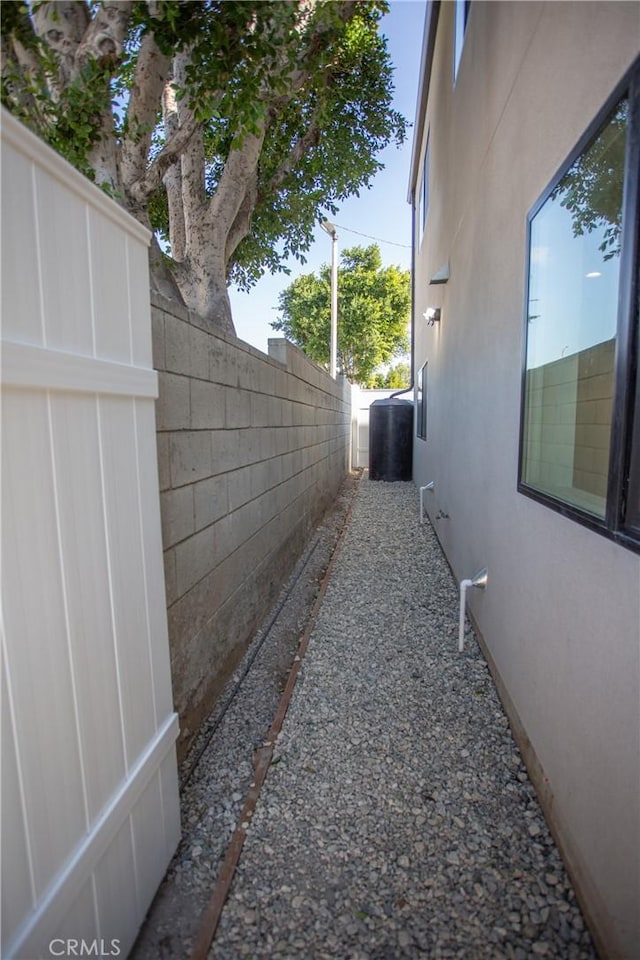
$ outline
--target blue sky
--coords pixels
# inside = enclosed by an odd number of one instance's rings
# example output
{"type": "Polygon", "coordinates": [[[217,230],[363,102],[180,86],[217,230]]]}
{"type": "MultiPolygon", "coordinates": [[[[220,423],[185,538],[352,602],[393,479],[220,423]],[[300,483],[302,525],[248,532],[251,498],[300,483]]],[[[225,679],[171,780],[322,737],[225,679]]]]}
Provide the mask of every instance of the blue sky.
{"type": "MultiPolygon", "coordinates": [[[[343,203],[338,214],[329,217],[338,227],[338,249],[373,242],[344,228],[393,243],[379,243],[384,265],[394,264],[408,270],[410,265],[411,221],[407,195],[413,130],[409,129],[408,139],[401,148],[390,146],[380,157],[385,167],[376,177],[370,189],[343,203]]],[[[331,256],[331,239],[318,226],[315,240],[307,256],[307,262],[304,266],[294,259],[290,261],[291,274],[266,275],[247,293],[241,293],[234,288],[230,290],[233,319],[238,337],[267,353],[267,338],[279,336],[269,325],[277,318],[278,295],[299,273],[316,272],[322,263],[328,263],[331,256]]],[[[388,37],[388,47],[395,69],[394,77],[395,87],[394,105],[412,124],[414,119],[426,2],[422,0],[391,0],[389,13],[382,18],[380,31],[388,37]]]]}
{"type": "Polygon", "coordinates": [[[604,260],[600,245],[605,239],[605,227],[601,225],[577,238],[574,234],[572,213],[561,205],[560,198],[549,198],[533,219],[531,230],[531,266],[527,360],[527,368],[534,368],[583,351],[616,335],[620,255],[604,260]]]}

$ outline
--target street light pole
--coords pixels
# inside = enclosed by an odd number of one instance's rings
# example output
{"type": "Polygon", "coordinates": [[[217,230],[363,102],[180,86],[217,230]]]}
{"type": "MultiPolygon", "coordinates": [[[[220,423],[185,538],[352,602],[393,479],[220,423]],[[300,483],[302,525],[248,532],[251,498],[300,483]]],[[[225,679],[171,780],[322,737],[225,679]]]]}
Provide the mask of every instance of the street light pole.
{"type": "Polygon", "coordinates": [[[332,242],[331,289],[331,323],[330,346],[330,376],[335,379],[337,374],[337,305],[338,265],[337,258],[338,254],[337,247],[337,233],[335,225],[326,219],[321,222],[322,229],[331,236],[332,242]]]}

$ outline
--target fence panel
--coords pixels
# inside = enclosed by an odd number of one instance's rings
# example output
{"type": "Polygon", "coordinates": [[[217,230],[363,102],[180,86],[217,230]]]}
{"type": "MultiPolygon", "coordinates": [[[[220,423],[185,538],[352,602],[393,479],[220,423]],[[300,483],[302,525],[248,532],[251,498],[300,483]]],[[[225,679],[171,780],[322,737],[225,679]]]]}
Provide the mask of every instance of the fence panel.
{"type": "Polygon", "coordinates": [[[375,400],[387,399],[397,392],[393,390],[384,390],[364,389],[354,384],[352,388],[352,463],[355,468],[369,468],[369,426],[370,406],[375,400]]]}
{"type": "Polygon", "coordinates": [[[2,116],[2,598],[2,956],[32,959],[62,954],[65,940],[99,941],[93,952],[116,941],[121,957],[129,950],[180,836],[175,743],[178,727],[172,704],[160,524],[154,407],[158,379],[151,366],[151,324],[146,260],[147,232],[3,111],[2,116]]]}

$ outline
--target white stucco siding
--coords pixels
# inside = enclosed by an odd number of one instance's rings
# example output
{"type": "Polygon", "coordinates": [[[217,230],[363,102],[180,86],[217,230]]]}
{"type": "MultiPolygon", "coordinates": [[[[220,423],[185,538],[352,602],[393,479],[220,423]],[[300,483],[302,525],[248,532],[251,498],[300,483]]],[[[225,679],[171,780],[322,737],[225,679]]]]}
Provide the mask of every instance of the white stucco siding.
{"type": "Polygon", "coordinates": [[[425,237],[415,264],[416,370],[428,359],[428,440],[414,442],[414,480],[419,484],[436,480],[428,508],[456,576],[467,578],[486,565],[489,569],[489,589],[472,595],[470,606],[541,771],[540,786],[600,940],[606,942],[612,956],[631,957],[640,940],[637,913],[640,882],[640,556],[517,492],[526,269],[526,218],[529,211],[640,51],[640,5],[627,3],[473,3],[456,87],[452,87],[452,4],[441,4],[423,136],[429,131],[431,158],[430,208],[425,237]],[[429,328],[421,317],[428,305],[442,307],[442,322],[429,328]],[[447,285],[429,286],[428,280],[448,261],[451,276],[447,285]]]}

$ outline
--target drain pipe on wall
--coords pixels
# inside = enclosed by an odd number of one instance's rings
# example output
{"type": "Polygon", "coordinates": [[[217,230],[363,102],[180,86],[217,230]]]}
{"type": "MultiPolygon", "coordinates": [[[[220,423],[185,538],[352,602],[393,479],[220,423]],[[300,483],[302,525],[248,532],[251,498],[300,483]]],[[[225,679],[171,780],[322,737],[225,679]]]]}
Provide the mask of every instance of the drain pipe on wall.
{"type": "Polygon", "coordinates": [[[408,387],[393,393],[389,399],[393,399],[406,393],[414,391],[414,362],[415,340],[415,214],[413,198],[413,193],[411,196],[411,224],[412,242],[411,247],[412,251],[411,274],[411,326],[410,349],[410,383],[408,387]]]}
{"type": "Polygon", "coordinates": [[[420,501],[420,524],[424,524],[424,492],[429,491],[434,492],[435,482],[430,480],[426,485],[419,487],[420,501]]]}
{"type": "Polygon", "coordinates": [[[464,636],[466,603],[466,591],[470,588],[475,588],[485,590],[488,582],[488,568],[483,568],[473,578],[462,580],[460,584],[460,603],[459,628],[458,651],[463,653],[464,647],[464,636]]]}

